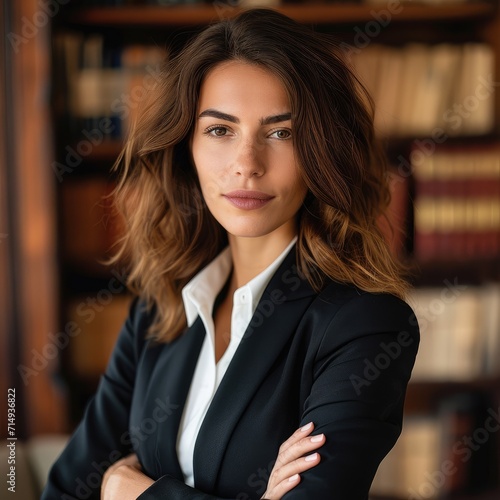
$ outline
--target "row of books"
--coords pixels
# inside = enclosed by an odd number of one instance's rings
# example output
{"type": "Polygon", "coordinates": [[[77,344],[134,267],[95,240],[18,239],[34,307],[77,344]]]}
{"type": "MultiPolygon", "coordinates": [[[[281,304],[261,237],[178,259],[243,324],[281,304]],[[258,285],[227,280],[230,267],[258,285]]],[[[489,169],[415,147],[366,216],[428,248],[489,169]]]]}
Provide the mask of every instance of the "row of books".
{"type": "Polygon", "coordinates": [[[380,465],[371,488],[371,493],[378,496],[411,500],[454,498],[458,495],[473,495],[493,490],[498,485],[498,449],[496,432],[500,426],[500,416],[497,406],[493,404],[481,393],[458,392],[442,399],[435,413],[428,415],[414,415],[404,417],[403,431],[397,443],[380,465]]]}
{"type": "Polygon", "coordinates": [[[168,55],[166,49],[153,45],[128,45],[124,47],[117,47],[100,35],[94,34],[86,36],[81,33],[65,33],[54,36],[54,52],[59,74],[54,83],[62,88],[54,88],[54,102],[57,112],[66,122],[63,127],[74,142],[84,139],[85,133],[90,134],[94,131],[103,133],[107,139],[120,139],[126,135],[148,93],[158,82],[162,64],[168,55]]]}
{"type": "Polygon", "coordinates": [[[490,133],[494,126],[494,51],[489,45],[481,43],[449,44],[428,45],[416,43],[395,47],[374,44],[360,32],[350,52],[353,64],[361,80],[369,90],[376,103],[375,125],[379,136],[430,136],[438,130],[448,136],[477,135],[490,133]]]}
{"type": "Polygon", "coordinates": [[[412,375],[412,381],[467,381],[500,374],[500,284],[491,282],[480,286],[467,285],[456,276],[443,280],[442,287],[420,287],[412,290],[409,300],[420,326],[421,336],[419,351],[412,375]]]}
{"type": "MultiPolygon", "coordinates": [[[[373,44],[361,49],[352,47],[352,60],[361,80],[365,83],[377,103],[376,128],[380,136],[408,136],[431,135],[440,132],[441,136],[477,135],[490,133],[494,125],[494,55],[490,46],[479,43],[468,43],[460,45],[443,44],[432,46],[421,44],[411,44],[398,48],[373,44]]],[[[54,92],[56,103],[60,97],[59,108],[62,116],[68,109],[68,125],[78,139],[82,131],[98,128],[103,117],[109,118],[113,122],[111,137],[123,138],[136,115],[142,101],[158,75],[161,64],[167,56],[166,49],[155,46],[131,45],[119,49],[107,43],[103,36],[66,33],[56,37],[54,42],[55,58],[61,68],[61,80],[66,82],[62,92],[54,92]]]]}
{"type": "Polygon", "coordinates": [[[484,258],[493,258],[500,255],[500,146],[467,147],[441,147],[432,152],[424,147],[415,147],[410,155],[415,183],[415,201],[414,205],[415,225],[414,252],[419,261],[454,258],[461,260],[484,258]]]}
{"type": "MultiPolygon", "coordinates": [[[[454,259],[458,262],[473,262],[483,258],[494,259],[500,255],[500,157],[493,149],[487,148],[474,151],[452,149],[435,153],[412,166],[415,179],[414,219],[412,224],[410,212],[410,175],[395,168],[391,174],[392,199],[386,217],[382,217],[379,222],[395,256],[404,258],[411,244],[410,230],[413,224],[413,246],[415,259],[422,263],[454,259]]],[[[68,175],[62,184],[61,197],[61,226],[62,246],[66,260],[90,272],[95,271],[97,261],[106,258],[120,235],[121,222],[114,212],[109,197],[114,185],[102,176],[85,176],[77,177],[68,175]]]]}

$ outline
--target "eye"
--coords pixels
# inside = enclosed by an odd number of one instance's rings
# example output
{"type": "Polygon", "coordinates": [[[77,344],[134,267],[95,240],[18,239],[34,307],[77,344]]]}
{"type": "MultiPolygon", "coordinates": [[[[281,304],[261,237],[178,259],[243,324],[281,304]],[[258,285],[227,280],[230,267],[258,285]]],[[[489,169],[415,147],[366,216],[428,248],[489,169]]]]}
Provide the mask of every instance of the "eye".
{"type": "Polygon", "coordinates": [[[211,136],[218,137],[223,137],[228,134],[228,130],[226,127],[220,126],[216,125],[218,126],[213,126],[206,129],[204,133],[211,136]]]}
{"type": "Polygon", "coordinates": [[[274,136],[276,138],[282,140],[286,140],[291,138],[291,131],[286,129],[280,129],[275,131],[270,134],[270,137],[274,136]]]}

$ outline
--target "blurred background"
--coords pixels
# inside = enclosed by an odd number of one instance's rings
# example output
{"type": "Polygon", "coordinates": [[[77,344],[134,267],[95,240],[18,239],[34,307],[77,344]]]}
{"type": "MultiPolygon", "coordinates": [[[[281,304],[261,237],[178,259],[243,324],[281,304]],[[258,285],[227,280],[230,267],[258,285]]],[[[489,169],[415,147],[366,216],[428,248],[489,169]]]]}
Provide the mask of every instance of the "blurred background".
{"type": "MultiPolygon", "coordinates": [[[[102,264],[121,232],[107,196],[117,181],[110,169],[149,89],[155,84],[162,61],[176,53],[191,36],[208,24],[255,5],[271,6],[299,21],[337,36],[348,60],[372,94],[377,106],[376,129],[390,160],[393,198],[388,215],[394,230],[385,229],[394,254],[414,269],[414,288],[409,299],[421,324],[422,342],[406,402],[403,436],[380,467],[373,486],[373,499],[500,499],[500,94],[500,16],[498,0],[357,0],[329,1],[229,0],[225,1],[135,0],[2,0],[0,31],[0,380],[1,390],[0,439],[17,438],[17,492],[21,499],[37,498],[48,467],[77,423],[98,382],[131,301],[124,287],[125,269],[102,264]]],[[[367,376],[377,376],[394,352],[367,367],[367,376]]],[[[6,473],[9,449],[2,445],[0,470],[6,473]]]]}

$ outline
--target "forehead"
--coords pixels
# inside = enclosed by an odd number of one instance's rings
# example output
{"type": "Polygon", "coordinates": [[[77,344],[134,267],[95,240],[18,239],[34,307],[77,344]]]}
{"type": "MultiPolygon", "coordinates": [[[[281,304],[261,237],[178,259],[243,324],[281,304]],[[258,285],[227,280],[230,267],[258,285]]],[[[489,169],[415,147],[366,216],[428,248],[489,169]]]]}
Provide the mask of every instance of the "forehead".
{"type": "Polygon", "coordinates": [[[263,109],[267,107],[266,115],[274,111],[280,112],[289,111],[289,100],[285,87],[279,78],[269,70],[261,66],[239,61],[228,61],[219,64],[210,70],[203,81],[200,92],[199,107],[201,111],[208,107],[227,106],[263,109]]]}

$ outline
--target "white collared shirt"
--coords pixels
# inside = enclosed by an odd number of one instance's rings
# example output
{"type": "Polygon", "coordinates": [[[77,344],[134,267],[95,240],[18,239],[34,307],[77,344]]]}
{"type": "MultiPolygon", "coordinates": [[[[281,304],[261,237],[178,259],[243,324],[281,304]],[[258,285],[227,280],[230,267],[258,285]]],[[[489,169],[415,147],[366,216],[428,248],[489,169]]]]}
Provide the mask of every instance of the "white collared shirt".
{"type": "Polygon", "coordinates": [[[216,298],[226,282],[232,269],[231,256],[229,246],[194,277],[190,281],[182,290],[182,295],[189,328],[199,316],[204,324],[206,335],[199,356],[181,420],[177,440],[177,455],[187,485],[194,487],[193,457],[195,445],[199,430],[218,387],[251,320],[260,299],[268,283],[296,241],[296,236],[275,261],[257,276],[234,292],[231,320],[231,333],[229,345],[217,364],[215,361],[215,333],[212,313],[216,298]]]}

